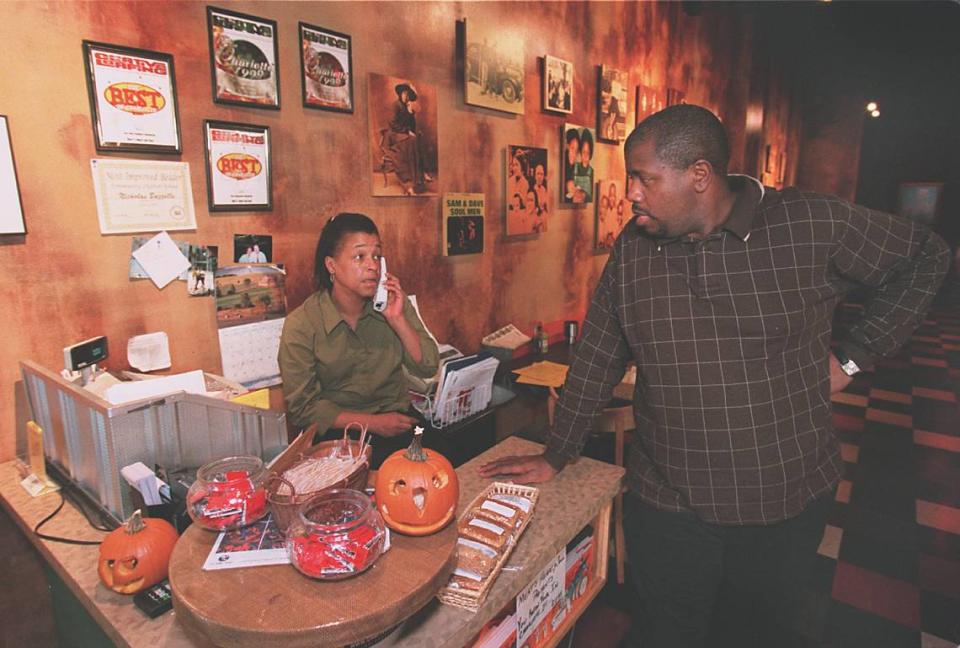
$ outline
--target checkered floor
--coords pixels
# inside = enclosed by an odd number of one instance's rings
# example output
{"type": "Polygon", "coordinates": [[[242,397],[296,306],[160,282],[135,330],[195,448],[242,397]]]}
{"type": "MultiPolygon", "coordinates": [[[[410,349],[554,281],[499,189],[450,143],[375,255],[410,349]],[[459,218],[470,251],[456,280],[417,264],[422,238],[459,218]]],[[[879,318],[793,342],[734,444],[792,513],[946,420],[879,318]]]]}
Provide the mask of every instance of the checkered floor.
{"type": "MultiPolygon", "coordinates": [[[[824,624],[823,648],[956,648],[960,643],[960,405],[960,283],[954,281],[941,295],[908,344],[894,357],[881,361],[874,371],[861,373],[846,390],[834,398],[834,419],[846,468],[811,577],[812,608],[824,624]]],[[[629,623],[629,589],[610,584],[579,623],[572,646],[615,646],[629,623]]],[[[848,304],[837,311],[838,327],[856,317],[860,307],[848,304]]]]}

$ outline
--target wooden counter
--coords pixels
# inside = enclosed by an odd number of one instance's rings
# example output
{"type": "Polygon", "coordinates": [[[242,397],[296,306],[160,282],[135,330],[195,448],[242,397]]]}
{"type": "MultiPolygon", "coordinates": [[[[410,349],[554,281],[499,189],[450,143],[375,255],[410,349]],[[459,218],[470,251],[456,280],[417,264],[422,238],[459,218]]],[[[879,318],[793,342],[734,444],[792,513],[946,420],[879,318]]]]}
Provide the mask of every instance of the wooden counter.
{"type": "MultiPolygon", "coordinates": [[[[585,525],[599,519],[602,528],[608,526],[611,501],[619,491],[623,470],[615,466],[584,458],[566,468],[551,482],[539,485],[541,492],[536,513],[480,611],[474,614],[432,601],[387,640],[386,645],[460,648],[472,639],[485,623],[504,607],[585,525]]],[[[0,501],[52,567],[113,641],[119,646],[203,646],[186,633],[172,611],[154,620],[147,619],[132,603],[132,598],[112,593],[100,584],[96,571],[98,547],[66,545],[39,540],[32,533],[33,526],[56,507],[60,495],[52,494],[33,499],[19,485],[19,479],[12,462],[0,464],[0,501]]],[[[478,465],[497,457],[538,452],[542,446],[511,437],[457,469],[461,487],[461,508],[465,506],[490,481],[477,476],[478,465]]],[[[69,504],[43,528],[46,533],[80,539],[100,539],[104,534],[90,529],[79,511],[69,504]]],[[[602,550],[597,555],[606,555],[606,537],[601,535],[596,539],[602,550]]],[[[595,595],[604,582],[601,575],[588,596],[595,595]]],[[[605,565],[599,564],[598,576],[605,572],[605,565]]]]}

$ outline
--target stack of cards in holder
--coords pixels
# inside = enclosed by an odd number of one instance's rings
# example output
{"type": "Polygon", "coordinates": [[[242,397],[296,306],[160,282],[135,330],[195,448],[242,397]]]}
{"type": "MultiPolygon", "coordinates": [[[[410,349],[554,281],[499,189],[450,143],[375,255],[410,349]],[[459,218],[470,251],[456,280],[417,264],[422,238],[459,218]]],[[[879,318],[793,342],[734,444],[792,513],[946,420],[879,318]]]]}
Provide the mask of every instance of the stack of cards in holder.
{"type": "Polygon", "coordinates": [[[475,498],[461,516],[458,522],[459,529],[457,566],[448,582],[437,594],[441,602],[474,612],[481,606],[502,568],[532,517],[539,493],[537,488],[495,481],[475,498]]]}

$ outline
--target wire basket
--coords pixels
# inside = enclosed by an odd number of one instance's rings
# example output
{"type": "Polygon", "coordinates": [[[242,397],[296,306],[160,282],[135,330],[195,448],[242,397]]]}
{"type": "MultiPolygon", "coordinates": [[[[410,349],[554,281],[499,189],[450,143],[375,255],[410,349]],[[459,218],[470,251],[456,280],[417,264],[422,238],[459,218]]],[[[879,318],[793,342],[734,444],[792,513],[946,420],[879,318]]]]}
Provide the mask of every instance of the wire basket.
{"type": "Polygon", "coordinates": [[[492,393],[492,383],[473,386],[439,402],[435,402],[437,395],[425,397],[419,400],[414,400],[413,405],[430,423],[433,428],[440,429],[465,419],[486,409],[490,404],[492,393]]]}

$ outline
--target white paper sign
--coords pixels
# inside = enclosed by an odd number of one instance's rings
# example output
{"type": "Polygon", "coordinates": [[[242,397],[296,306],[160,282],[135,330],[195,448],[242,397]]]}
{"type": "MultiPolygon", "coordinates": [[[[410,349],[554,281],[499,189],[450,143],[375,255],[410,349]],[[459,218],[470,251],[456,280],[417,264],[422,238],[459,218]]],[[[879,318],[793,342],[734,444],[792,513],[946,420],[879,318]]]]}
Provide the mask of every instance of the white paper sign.
{"type": "Polygon", "coordinates": [[[168,338],[166,332],[157,332],[130,337],[127,346],[127,359],[129,364],[139,371],[148,371],[167,368],[171,367],[171,361],[168,338]]]}
{"type": "Polygon", "coordinates": [[[105,234],[168,230],[196,230],[196,224],[188,163],[147,161],[118,159],[91,159],[91,166],[101,232],[105,234]]]}
{"type": "Polygon", "coordinates": [[[529,585],[517,595],[516,602],[517,632],[517,645],[522,645],[554,606],[560,601],[564,590],[566,551],[564,546],[557,554],[529,585]]]}
{"type": "Polygon", "coordinates": [[[159,289],[161,289],[176,278],[184,271],[190,267],[190,262],[182,253],[177,245],[166,232],[162,232],[152,238],[140,248],[133,252],[134,257],[159,289]]]}
{"type": "Polygon", "coordinates": [[[7,119],[5,116],[0,116],[0,234],[22,234],[26,232],[13,157],[11,140],[9,135],[7,119]]]}

